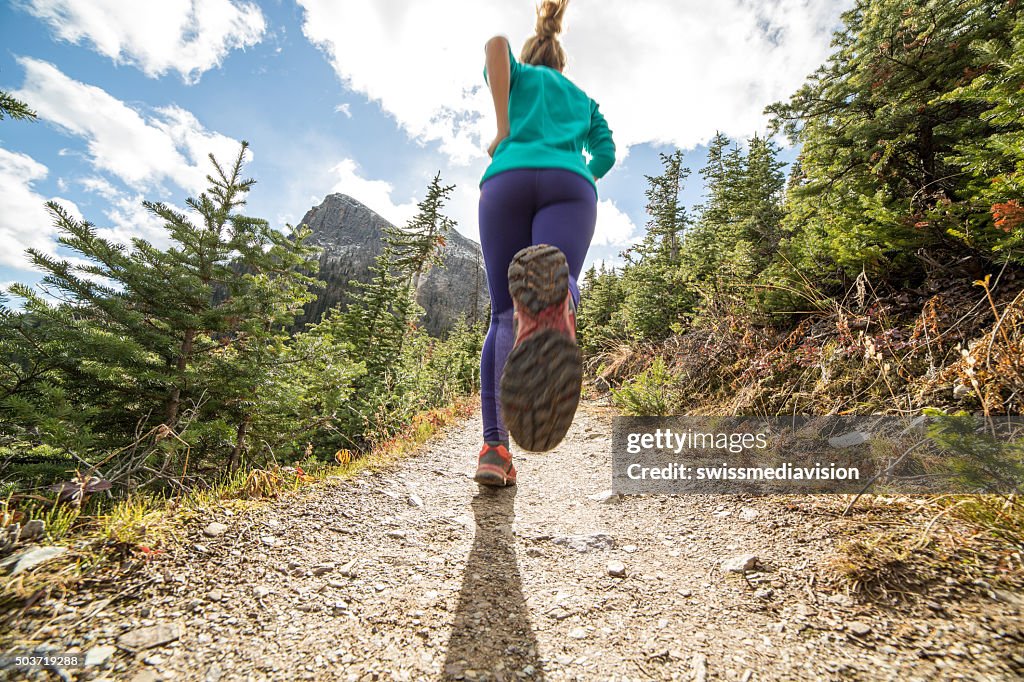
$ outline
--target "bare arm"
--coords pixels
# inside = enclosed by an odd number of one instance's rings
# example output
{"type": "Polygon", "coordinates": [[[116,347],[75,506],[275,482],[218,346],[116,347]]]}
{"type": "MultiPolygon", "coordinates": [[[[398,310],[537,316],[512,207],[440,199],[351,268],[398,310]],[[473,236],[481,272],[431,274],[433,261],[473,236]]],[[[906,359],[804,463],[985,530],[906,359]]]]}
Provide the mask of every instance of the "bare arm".
{"type": "Polygon", "coordinates": [[[488,41],[485,46],[486,67],[489,85],[495,110],[497,125],[497,135],[487,151],[492,156],[498,143],[510,134],[510,125],[508,112],[510,85],[510,73],[509,48],[507,40],[501,36],[495,36],[488,41]]]}

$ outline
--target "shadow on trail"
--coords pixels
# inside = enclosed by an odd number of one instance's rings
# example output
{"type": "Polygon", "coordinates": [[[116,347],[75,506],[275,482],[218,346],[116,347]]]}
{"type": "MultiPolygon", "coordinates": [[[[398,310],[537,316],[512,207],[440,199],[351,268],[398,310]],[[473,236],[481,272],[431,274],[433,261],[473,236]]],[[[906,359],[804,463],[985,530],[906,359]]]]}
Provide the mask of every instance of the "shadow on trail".
{"type": "Polygon", "coordinates": [[[539,659],[536,639],[531,627],[516,558],[512,529],[516,486],[502,489],[481,489],[471,503],[476,523],[474,542],[468,558],[443,671],[443,679],[463,679],[516,680],[518,672],[525,672],[527,679],[544,680],[539,659]]]}

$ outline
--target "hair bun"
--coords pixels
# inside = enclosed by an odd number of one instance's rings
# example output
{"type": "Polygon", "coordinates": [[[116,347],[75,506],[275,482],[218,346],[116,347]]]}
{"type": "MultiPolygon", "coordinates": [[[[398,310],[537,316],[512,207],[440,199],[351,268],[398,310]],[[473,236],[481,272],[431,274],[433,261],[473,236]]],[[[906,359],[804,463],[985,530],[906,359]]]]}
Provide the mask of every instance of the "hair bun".
{"type": "Polygon", "coordinates": [[[543,0],[542,4],[537,9],[536,34],[542,38],[552,38],[561,33],[562,27],[562,23],[568,0],[543,0]]]}

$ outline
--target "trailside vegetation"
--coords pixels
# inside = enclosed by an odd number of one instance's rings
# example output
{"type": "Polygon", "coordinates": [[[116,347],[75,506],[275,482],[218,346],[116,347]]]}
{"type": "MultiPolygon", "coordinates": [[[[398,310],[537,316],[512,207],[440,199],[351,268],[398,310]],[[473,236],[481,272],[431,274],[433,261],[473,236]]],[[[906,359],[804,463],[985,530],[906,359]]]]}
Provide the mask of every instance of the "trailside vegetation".
{"type": "Polygon", "coordinates": [[[111,240],[91,223],[73,216],[55,202],[47,205],[59,231],[60,257],[30,249],[31,261],[44,276],[38,288],[15,284],[0,302],[0,456],[5,516],[66,492],[78,509],[94,491],[121,498],[140,492],[171,494],[207,489],[255,470],[274,470],[286,464],[352,460],[405,430],[421,412],[449,406],[477,389],[482,329],[458,323],[445,339],[430,338],[419,326],[422,312],[415,300],[416,280],[437,262],[437,252],[454,223],[442,211],[452,189],[435,176],[408,229],[388,229],[372,282],[362,286],[353,303],[298,332],[293,328],[304,304],[313,298],[318,254],[306,244],[307,228],[277,229],[242,212],[255,181],[242,176],[248,148],[244,145],[227,165],[213,158],[208,190],[187,202],[186,213],[159,202],[144,206],[164,224],[166,247],[136,237],[128,246],[111,240]]]}
{"type": "MultiPolygon", "coordinates": [[[[716,134],[701,169],[704,203],[691,207],[679,206],[679,185],[691,178],[678,153],[662,155],[662,174],[648,178],[648,233],[615,267],[591,268],[584,278],[578,332],[596,390],[610,390],[612,402],[627,414],[697,413],[746,415],[887,414],[911,417],[925,413],[954,431],[965,413],[990,418],[1024,412],[1024,86],[1024,21],[1019,0],[860,0],[844,16],[831,56],[789,99],[766,107],[771,123],[766,135],[738,141],[716,134]],[[799,149],[787,172],[776,141],[781,133],[799,149]]],[[[833,568],[851,589],[874,595],[909,595],[907,575],[917,587],[936,579],[933,569],[942,563],[971,589],[980,572],[1008,583],[1024,584],[1018,556],[1024,541],[1024,501],[1014,495],[949,496],[909,502],[880,515],[882,530],[851,528],[851,542],[833,568]],[[920,532],[943,518],[943,532],[920,532]]],[[[976,483],[965,469],[960,479],[976,483]]]]}
{"type": "Polygon", "coordinates": [[[1024,137],[1024,28],[1019,3],[976,0],[956,2],[858,1],[834,37],[834,53],[789,100],[770,105],[771,134],[738,141],[719,134],[710,141],[705,165],[699,171],[706,199],[696,207],[680,206],[680,185],[690,179],[679,152],[662,155],[662,173],[648,178],[646,237],[624,253],[621,267],[587,271],[579,316],[581,341],[593,371],[614,388],[639,376],[658,354],[667,368],[641,377],[647,386],[654,375],[673,385],[677,411],[709,408],[770,414],[891,412],[912,413],[927,407],[953,407],[993,414],[1020,413],[1024,394],[1024,137]],[[800,153],[786,173],[775,134],[786,133],[800,153]]]}

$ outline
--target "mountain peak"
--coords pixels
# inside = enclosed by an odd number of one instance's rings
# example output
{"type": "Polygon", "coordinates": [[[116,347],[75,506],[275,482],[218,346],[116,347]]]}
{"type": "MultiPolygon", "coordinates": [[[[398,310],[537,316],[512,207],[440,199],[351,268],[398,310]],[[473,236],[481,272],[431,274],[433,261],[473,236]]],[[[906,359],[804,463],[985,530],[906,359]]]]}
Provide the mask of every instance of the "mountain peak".
{"type": "MultiPolygon", "coordinates": [[[[344,193],[332,193],[306,213],[300,223],[308,226],[312,232],[307,243],[322,248],[318,278],[327,285],[316,301],[307,304],[302,322],[317,322],[329,308],[348,303],[353,280],[367,282],[371,276],[370,267],[381,250],[383,232],[391,223],[358,200],[344,193]]],[[[441,262],[421,277],[416,299],[426,312],[423,325],[432,335],[443,335],[463,314],[475,322],[486,314],[489,302],[480,245],[451,229],[445,246],[440,249],[441,262]]]]}

